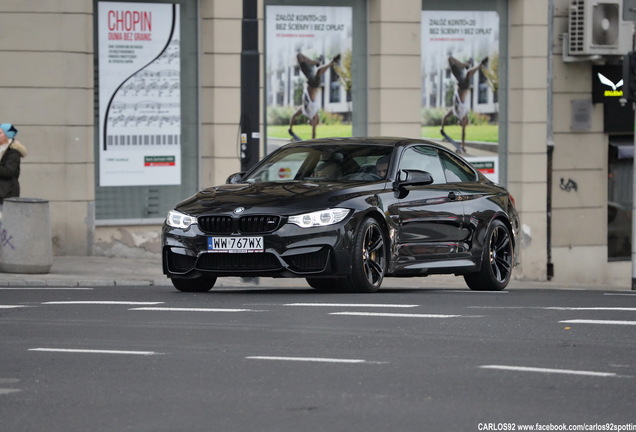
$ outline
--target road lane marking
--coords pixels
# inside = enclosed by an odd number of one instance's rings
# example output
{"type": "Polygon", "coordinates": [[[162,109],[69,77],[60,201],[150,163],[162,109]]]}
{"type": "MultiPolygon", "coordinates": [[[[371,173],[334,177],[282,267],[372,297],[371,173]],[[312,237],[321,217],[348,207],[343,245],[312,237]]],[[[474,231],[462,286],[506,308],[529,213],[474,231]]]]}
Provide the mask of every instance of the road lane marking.
{"type": "Polygon", "coordinates": [[[486,295],[501,294],[508,294],[511,292],[507,291],[476,291],[468,289],[464,290],[465,289],[454,289],[448,290],[444,289],[442,290],[432,290],[442,293],[469,293],[477,295],[480,294],[486,295]]]}
{"type": "MultiPolygon", "coordinates": [[[[0,386],[6,385],[10,385],[19,383],[19,379],[11,378],[0,378],[0,386]]],[[[21,390],[21,389],[16,388],[0,387],[0,395],[13,393],[22,391],[21,390]]]]}
{"type": "Polygon", "coordinates": [[[164,302],[145,302],[123,301],[51,301],[47,302],[43,302],[42,305],[153,305],[164,304],[164,302]]]}
{"type": "Polygon", "coordinates": [[[28,306],[22,305],[0,305],[0,309],[6,309],[19,308],[23,308],[28,306]]]}
{"type": "Polygon", "coordinates": [[[52,291],[57,290],[93,290],[93,288],[70,287],[1,287],[0,290],[48,290],[52,291]]]}
{"type": "Polygon", "coordinates": [[[366,360],[360,359],[341,359],[331,358],[309,357],[289,357],[267,356],[249,356],[245,359],[265,360],[284,361],[307,362],[337,363],[355,364],[368,363],[372,363],[377,364],[381,362],[371,362],[366,360]]]}
{"type": "Polygon", "coordinates": [[[609,320],[600,320],[578,319],[570,320],[559,321],[560,323],[581,324],[591,324],[612,325],[636,325],[636,321],[631,321],[609,320]]]}
{"type": "Polygon", "coordinates": [[[462,315],[452,315],[430,314],[417,314],[395,313],[386,313],[364,312],[334,312],[329,315],[338,315],[361,316],[386,317],[394,317],[417,318],[449,318],[462,317],[462,315]]]}
{"type": "Polygon", "coordinates": [[[551,374],[560,374],[579,375],[586,376],[609,377],[617,377],[617,373],[600,372],[580,370],[556,369],[548,368],[528,367],[497,365],[483,365],[479,368],[487,369],[491,369],[511,371],[528,372],[551,374]]]}
{"type": "Polygon", "coordinates": [[[636,311],[636,308],[624,307],[546,307],[542,309],[553,310],[561,310],[582,311],[636,311]]]}
{"type": "Polygon", "coordinates": [[[624,307],[555,307],[557,306],[551,307],[543,306],[545,307],[535,306],[467,306],[467,308],[472,309],[517,309],[524,309],[547,310],[572,311],[636,311],[636,308],[624,307]]]}
{"type": "Polygon", "coordinates": [[[113,350],[87,349],[73,349],[51,348],[32,348],[28,351],[43,352],[49,352],[72,353],[101,354],[108,354],[131,355],[138,355],[145,356],[159,355],[163,354],[151,351],[135,351],[113,350]]]}
{"type": "Polygon", "coordinates": [[[240,309],[218,308],[183,308],[161,307],[142,307],[138,308],[132,308],[128,310],[135,311],[162,311],[185,312],[254,312],[257,310],[249,309],[240,309]]]}
{"type": "Polygon", "coordinates": [[[419,307],[419,305],[395,304],[357,304],[353,303],[349,304],[345,303],[290,303],[288,304],[284,304],[284,306],[296,306],[319,307],[359,307],[382,308],[410,308],[419,307]]]}

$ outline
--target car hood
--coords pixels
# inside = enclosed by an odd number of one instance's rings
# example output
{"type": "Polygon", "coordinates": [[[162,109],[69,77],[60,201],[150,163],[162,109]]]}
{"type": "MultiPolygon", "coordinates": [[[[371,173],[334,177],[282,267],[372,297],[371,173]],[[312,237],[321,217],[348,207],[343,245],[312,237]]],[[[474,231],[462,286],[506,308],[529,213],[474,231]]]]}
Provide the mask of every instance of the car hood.
{"type": "Polygon", "coordinates": [[[244,214],[257,213],[295,214],[301,211],[309,211],[341,206],[344,202],[372,194],[376,191],[384,189],[385,183],[336,183],[314,182],[260,182],[256,183],[228,184],[204,189],[179,204],[176,209],[182,212],[193,215],[230,213],[238,207],[244,207],[244,214]]]}

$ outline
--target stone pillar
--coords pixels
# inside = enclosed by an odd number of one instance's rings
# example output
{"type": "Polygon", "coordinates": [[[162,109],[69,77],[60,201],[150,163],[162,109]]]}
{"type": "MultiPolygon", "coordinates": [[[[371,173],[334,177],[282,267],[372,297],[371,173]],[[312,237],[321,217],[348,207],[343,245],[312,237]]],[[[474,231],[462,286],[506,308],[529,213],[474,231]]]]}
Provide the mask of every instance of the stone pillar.
{"type": "Polygon", "coordinates": [[[509,4],[510,28],[509,47],[508,156],[508,188],[516,200],[523,228],[523,240],[521,246],[521,266],[515,270],[515,276],[522,279],[543,280],[547,279],[547,183],[548,87],[547,64],[548,41],[548,0],[525,1],[521,0],[511,0],[509,4]]]}

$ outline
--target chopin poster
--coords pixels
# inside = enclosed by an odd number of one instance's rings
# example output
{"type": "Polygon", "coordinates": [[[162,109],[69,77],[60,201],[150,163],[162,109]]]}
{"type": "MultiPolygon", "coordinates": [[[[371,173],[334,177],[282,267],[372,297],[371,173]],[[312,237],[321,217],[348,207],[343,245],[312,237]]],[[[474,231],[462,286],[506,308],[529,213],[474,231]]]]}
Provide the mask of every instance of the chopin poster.
{"type": "Polygon", "coordinates": [[[288,141],[318,137],[351,135],[351,102],[352,16],[352,7],[310,6],[266,6],[266,64],[267,152],[288,141]]]}
{"type": "Polygon", "coordinates": [[[497,101],[499,80],[499,15],[493,11],[438,11],[424,10],[422,16],[422,136],[444,142],[459,153],[470,153],[470,142],[485,142],[493,145],[495,149],[498,142],[498,105],[497,101]]]}
{"type": "Polygon", "coordinates": [[[99,69],[99,186],[177,185],[181,183],[181,142],[179,5],[171,4],[108,2],[99,2],[98,18],[99,69]]]}

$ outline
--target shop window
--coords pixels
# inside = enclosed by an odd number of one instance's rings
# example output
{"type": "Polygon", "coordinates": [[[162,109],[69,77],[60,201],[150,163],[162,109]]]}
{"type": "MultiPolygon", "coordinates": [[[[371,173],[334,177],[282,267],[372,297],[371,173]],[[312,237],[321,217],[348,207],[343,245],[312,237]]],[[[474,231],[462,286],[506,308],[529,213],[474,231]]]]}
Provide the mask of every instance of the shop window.
{"type": "Polygon", "coordinates": [[[95,0],[94,5],[95,50],[98,59],[95,70],[96,85],[95,136],[96,181],[95,190],[95,224],[159,224],[173,205],[198,188],[198,118],[197,9],[196,3],[186,0],[138,0],[134,2],[95,0]]]}
{"type": "Polygon", "coordinates": [[[365,0],[332,0],[319,2],[314,0],[264,0],[264,26],[265,40],[263,64],[267,79],[264,91],[267,101],[264,145],[268,152],[286,142],[291,136],[303,139],[340,136],[363,136],[367,134],[367,12],[365,0]],[[283,86],[276,73],[290,70],[293,77],[291,85],[283,86]],[[270,94],[282,87],[286,93],[284,98],[268,98],[270,94]],[[308,117],[315,119],[317,114],[317,121],[309,124],[308,117]]]}
{"type": "Polygon", "coordinates": [[[608,181],[608,241],[608,260],[629,260],[631,255],[632,210],[633,194],[633,167],[634,147],[630,137],[623,141],[615,139],[609,146],[608,181]]]}

